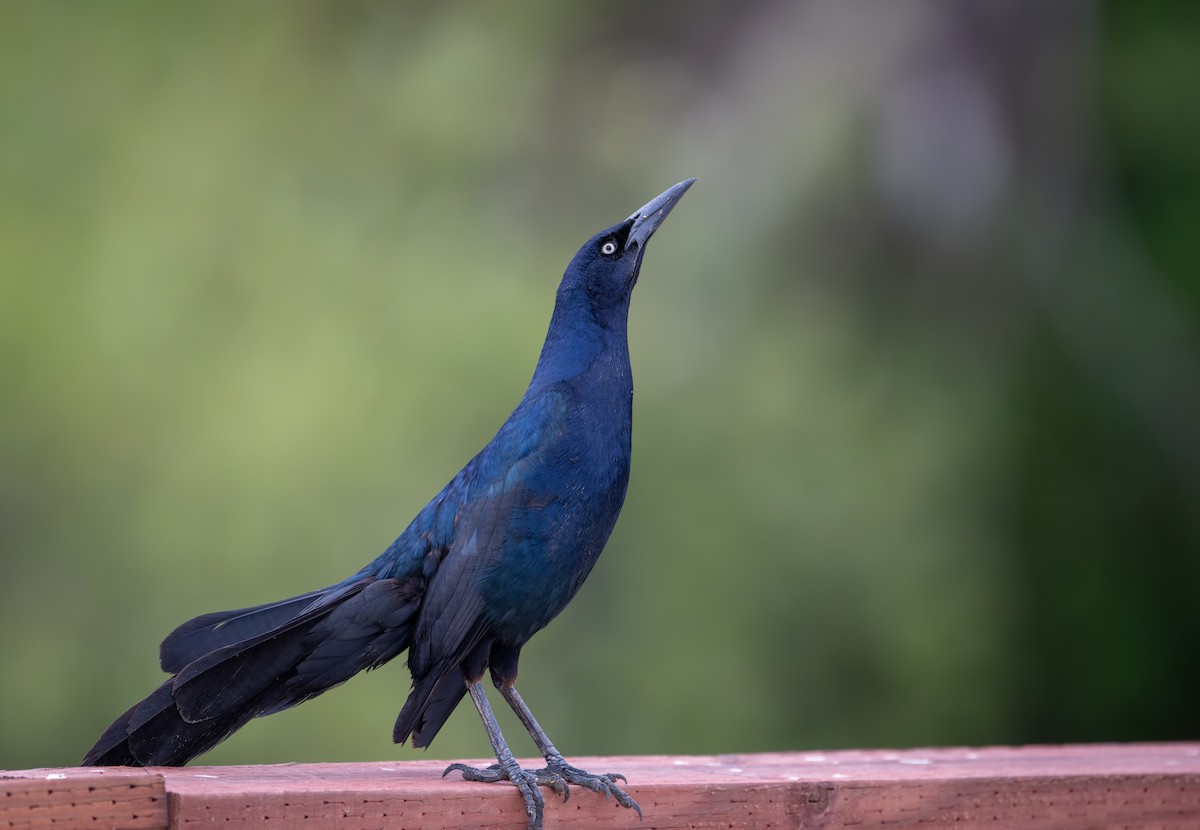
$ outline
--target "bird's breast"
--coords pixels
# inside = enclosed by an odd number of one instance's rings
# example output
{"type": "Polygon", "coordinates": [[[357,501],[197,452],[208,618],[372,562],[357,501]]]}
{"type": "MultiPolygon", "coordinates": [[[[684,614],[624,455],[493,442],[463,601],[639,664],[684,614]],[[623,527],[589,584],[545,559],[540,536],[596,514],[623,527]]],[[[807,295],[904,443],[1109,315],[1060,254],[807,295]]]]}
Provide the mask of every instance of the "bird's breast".
{"type": "Polygon", "coordinates": [[[569,602],[595,564],[617,521],[628,485],[630,465],[630,407],[615,407],[605,411],[588,406],[572,407],[556,437],[546,446],[539,462],[522,483],[501,552],[485,577],[492,627],[502,641],[519,645],[551,619],[569,602]]]}

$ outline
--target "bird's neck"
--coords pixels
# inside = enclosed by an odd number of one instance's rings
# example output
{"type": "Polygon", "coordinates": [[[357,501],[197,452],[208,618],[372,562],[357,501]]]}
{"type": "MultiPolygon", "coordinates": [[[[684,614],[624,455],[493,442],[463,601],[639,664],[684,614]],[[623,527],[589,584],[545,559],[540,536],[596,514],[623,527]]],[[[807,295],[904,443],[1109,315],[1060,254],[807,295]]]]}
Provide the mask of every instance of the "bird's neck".
{"type": "Polygon", "coordinates": [[[599,313],[580,297],[559,295],[545,341],[530,386],[530,390],[541,389],[588,374],[596,375],[605,387],[610,383],[632,387],[627,338],[628,302],[616,308],[603,309],[599,313]]]}

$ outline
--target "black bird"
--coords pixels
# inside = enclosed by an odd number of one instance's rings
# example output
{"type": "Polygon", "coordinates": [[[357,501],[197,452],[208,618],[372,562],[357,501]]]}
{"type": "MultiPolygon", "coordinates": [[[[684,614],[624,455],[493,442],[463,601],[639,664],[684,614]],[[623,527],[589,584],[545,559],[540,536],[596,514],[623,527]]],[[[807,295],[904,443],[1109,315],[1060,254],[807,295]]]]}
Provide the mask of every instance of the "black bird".
{"type": "Polygon", "coordinates": [[[569,765],[544,733],[514,687],[521,647],[567,605],[592,569],[618,518],[629,481],[633,387],[627,340],[628,309],[648,241],[695,178],[672,187],[627,218],[590,238],[572,259],[559,286],[551,322],[533,377],[520,403],[487,446],[462,469],[379,557],[346,580],[320,590],[265,605],[202,615],[177,627],[160,645],[160,665],[172,677],[121,716],[103,734],[82,761],[86,765],[182,765],[216,745],[253,718],[288,709],[407,651],[414,686],[395,723],[394,741],[427,747],[465,694],[469,694],[482,719],[499,763],[484,770],[451,764],[470,781],[511,781],[522,792],[532,828],[541,827],[544,803],[538,785],[549,786],[566,798],[568,784],[581,785],[642,813],[617,782],[621,774],[592,774],[569,765]],[[481,679],[489,670],[493,683],[523,723],[547,763],[537,772],[520,769],[506,744],[485,695],[481,679]]]}

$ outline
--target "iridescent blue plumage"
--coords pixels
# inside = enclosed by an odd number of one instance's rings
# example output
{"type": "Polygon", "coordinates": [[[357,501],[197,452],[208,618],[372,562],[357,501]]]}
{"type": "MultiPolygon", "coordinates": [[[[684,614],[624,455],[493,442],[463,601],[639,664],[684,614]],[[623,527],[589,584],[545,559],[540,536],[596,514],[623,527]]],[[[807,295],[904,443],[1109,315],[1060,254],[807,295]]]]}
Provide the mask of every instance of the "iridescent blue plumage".
{"type": "Polygon", "coordinates": [[[568,781],[612,795],[625,806],[637,807],[610,775],[592,776],[565,763],[513,688],[521,647],[567,605],[591,570],[617,521],[629,480],[633,384],[627,342],[628,308],[648,240],[694,179],[671,188],[627,219],[590,238],[572,259],[561,282],[545,343],[525,396],[492,440],[438,493],[379,557],[348,579],[326,589],[264,606],[205,615],[180,626],[164,640],[160,652],[161,667],[174,676],[115,722],[85,757],[84,764],[179,765],[209,749],[251,719],[296,705],[407,650],[414,687],[395,724],[395,740],[427,747],[462,697],[469,692],[482,717],[500,763],[487,771],[455,766],[475,781],[511,780],[520,787],[534,827],[541,824],[540,783],[564,792],[568,781]],[[518,768],[501,737],[479,682],[486,672],[525,724],[547,760],[547,769],[531,774],[518,768]]]}

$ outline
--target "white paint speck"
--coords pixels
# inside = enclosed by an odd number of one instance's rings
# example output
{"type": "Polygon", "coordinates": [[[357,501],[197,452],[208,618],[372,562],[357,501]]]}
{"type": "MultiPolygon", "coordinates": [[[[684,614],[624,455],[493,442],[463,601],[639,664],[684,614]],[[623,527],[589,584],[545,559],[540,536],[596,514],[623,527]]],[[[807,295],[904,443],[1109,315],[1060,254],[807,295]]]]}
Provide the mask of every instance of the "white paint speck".
{"type": "Polygon", "coordinates": [[[927,765],[931,763],[929,759],[922,758],[907,758],[903,759],[899,759],[898,763],[906,765],[927,765]]]}
{"type": "Polygon", "coordinates": [[[199,778],[213,779],[217,779],[221,776],[209,774],[196,774],[193,776],[199,778]]]}
{"type": "Polygon", "coordinates": [[[679,759],[673,761],[673,764],[677,766],[685,766],[690,765],[690,762],[685,760],[677,760],[679,759]]]}
{"type": "Polygon", "coordinates": [[[790,775],[786,775],[782,777],[786,780],[796,782],[801,780],[799,776],[790,775]]]}
{"type": "Polygon", "coordinates": [[[801,759],[806,762],[819,763],[826,761],[826,757],[822,755],[806,755],[801,759]]]}
{"type": "Polygon", "coordinates": [[[846,779],[848,776],[845,774],[840,773],[836,773],[831,776],[831,777],[835,779],[846,779]]]}
{"type": "Polygon", "coordinates": [[[740,773],[743,771],[742,768],[738,767],[731,767],[730,766],[729,771],[735,773],[740,773]]]}
{"type": "Polygon", "coordinates": [[[51,773],[46,775],[46,780],[55,780],[66,779],[68,776],[62,773],[51,773]]]}

